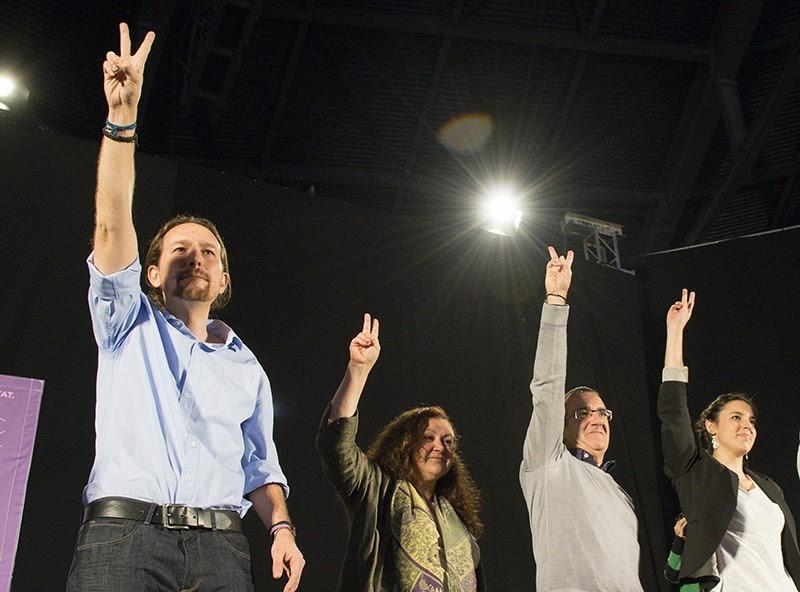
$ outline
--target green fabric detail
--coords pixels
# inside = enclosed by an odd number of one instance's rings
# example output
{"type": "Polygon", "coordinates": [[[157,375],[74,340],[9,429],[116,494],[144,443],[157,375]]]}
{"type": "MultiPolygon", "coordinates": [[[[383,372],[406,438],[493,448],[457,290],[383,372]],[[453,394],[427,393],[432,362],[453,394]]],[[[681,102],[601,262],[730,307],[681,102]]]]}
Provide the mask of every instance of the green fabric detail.
{"type": "Polygon", "coordinates": [[[696,583],[690,583],[684,584],[680,586],[680,592],[700,592],[701,588],[700,589],[700,584],[695,582],[696,583]]]}
{"type": "Polygon", "coordinates": [[[679,572],[682,562],[681,555],[675,553],[671,551],[670,552],[667,559],[667,565],[672,569],[679,572]]]}

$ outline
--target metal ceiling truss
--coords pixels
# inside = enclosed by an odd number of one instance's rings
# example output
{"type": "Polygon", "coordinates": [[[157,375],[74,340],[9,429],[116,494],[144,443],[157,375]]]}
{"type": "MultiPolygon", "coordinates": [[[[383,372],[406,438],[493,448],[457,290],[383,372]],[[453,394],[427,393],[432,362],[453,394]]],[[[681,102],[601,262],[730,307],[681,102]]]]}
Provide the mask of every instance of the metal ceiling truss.
{"type": "Polygon", "coordinates": [[[589,40],[581,33],[486,22],[451,22],[448,17],[432,15],[408,15],[384,10],[368,9],[348,10],[319,7],[313,10],[295,9],[276,2],[263,7],[263,16],[272,19],[305,22],[344,27],[395,31],[434,36],[491,41],[515,45],[545,47],[598,53],[695,62],[707,62],[711,50],[705,45],[689,43],[678,43],[610,36],[597,36],[589,40]]]}
{"type": "MultiPolygon", "coordinates": [[[[582,49],[577,59],[569,85],[561,102],[561,106],[552,127],[545,145],[544,154],[549,154],[556,151],[569,113],[572,107],[576,93],[582,79],[590,53],[582,49]]],[[[607,0],[597,0],[591,19],[588,24],[584,26],[584,20],[581,14],[582,31],[588,42],[596,37],[602,15],[607,4],[607,0]]]]}
{"type": "Polygon", "coordinates": [[[262,3],[256,0],[209,0],[200,4],[196,11],[191,34],[187,66],[184,77],[180,103],[182,115],[188,116],[195,101],[200,99],[210,106],[209,122],[213,126],[223,107],[240,65],[242,56],[255,25],[259,18],[262,3]],[[220,37],[221,32],[227,36],[224,40],[220,37]]]}
{"type": "MultiPolygon", "coordinates": [[[[337,71],[338,78],[343,81],[342,86],[349,100],[340,102],[337,109],[325,113],[312,123],[312,127],[328,121],[334,121],[348,114],[355,121],[365,123],[364,128],[383,158],[388,163],[400,162],[402,159],[392,151],[369,123],[366,113],[367,100],[353,89],[353,85],[349,83],[350,76],[342,67],[343,60],[336,58],[336,50],[340,48],[337,44],[336,48],[326,37],[324,31],[316,29],[328,49],[326,56],[331,67],[337,71]]],[[[294,165],[274,162],[272,155],[273,144],[279,128],[280,118],[273,113],[274,126],[273,137],[269,145],[265,146],[261,169],[261,178],[267,180],[297,180],[322,183],[326,182],[352,184],[360,185],[354,178],[369,179],[386,179],[385,175],[379,175],[351,169],[341,177],[338,172],[331,177],[322,171],[329,170],[344,171],[344,168],[321,165],[294,165]],[[299,176],[291,172],[305,170],[304,176],[299,176]],[[348,175],[352,176],[350,180],[345,180],[348,175]]],[[[394,72],[387,76],[378,72],[380,83],[375,86],[376,89],[391,87],[391,79],[395,76],[394,72]]],[[[363,184],[385,187],[386,183],[373,183],[367,182],[363,184]]],[[[288,101],[288,92],[291,82],[287,82],[285,76],[284,80],[288,101]]],[[[282,112],[286,104],[285,100],[278,104],[282,112]]],[[[296,38],[295,49],[299,45],[296,38]]],[[[394,174],[388,176],[393,178],[394,174]]]]}
{"type": "Polygon", "coordinates": [[[719,79],[735,80],[762,11],[764,0],[730,0],[721,3],[713,26],[709,44],[709,55],[715,56],[709,62],[698,64],[694,79],[672,145],[666,158],[659,183],[659,191],[664,195],[658,207],[651,215],[639,239],[637,250],[640,254],[672,248],[675,239],[675,235],[686,205],[691,195],[706,155],[711,145],[722,111],[720,102],[719,79]]]}
{"type": "Polygon", "coordinates": [[[800,29],[797,30],[794,40],[786,52],[782,69],[770,96],[748,132],[747,136],[736,156],[732,166],[719,190],[707,204],[684,240],[685,245],[696,244],[702,237],[703,233],[717,212],[721,211],[726,201],[742,187],[742,181],[749,175],[762,147],[786,100],[794,89],[800,77],[800,29]]]}
{"type": "MultiPolygon", "coordinates": [[[[445,35],[442,39],[436,60],[429,87],[423,104],[417,116],[417,121],[411,143],[401,174],[406,178],[410,178],[415,165],[420,144],[424,135],[432,132],[433,129],[429,121],[430,113],[452,47],[452,37],[445,35]]],[[[451,22],[458,22],[462,17],[464,6],[464,0],[456,0],[450,15],[451,22]]],[[[400,209],[408,193],[409,185],[405,185],[397,189],[394,205],[395,209],[400,209]]]]}

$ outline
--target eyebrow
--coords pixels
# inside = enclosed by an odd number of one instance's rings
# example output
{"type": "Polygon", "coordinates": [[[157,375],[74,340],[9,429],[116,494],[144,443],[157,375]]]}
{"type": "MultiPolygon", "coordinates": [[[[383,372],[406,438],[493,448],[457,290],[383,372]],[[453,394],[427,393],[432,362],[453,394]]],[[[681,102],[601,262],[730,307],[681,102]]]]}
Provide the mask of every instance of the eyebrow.
{"type": "MultiPolygon", "coordinates": [[[[169,246],[184,245],[193,242],[188,239],[182,238],[178,238],[168,243],[169,246]]],[[[205,248],[209,248],[218,249],[220,248],[217,243],[209,242],[204,241],[199,243],[200,247],[205,248]]]]}

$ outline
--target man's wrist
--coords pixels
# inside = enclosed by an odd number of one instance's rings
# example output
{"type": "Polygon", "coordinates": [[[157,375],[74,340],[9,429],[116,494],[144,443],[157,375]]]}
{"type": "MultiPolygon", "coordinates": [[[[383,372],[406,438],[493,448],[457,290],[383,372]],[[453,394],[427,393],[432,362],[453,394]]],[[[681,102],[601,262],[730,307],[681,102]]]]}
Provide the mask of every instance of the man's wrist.
{"type": "Polygon", "coordinates": [[[280,536],[284,536],[288,534],[292,536],[292,538],[296,538],[296,530],[292,522],[288,520],[282,520],[277,522],[276,522],[270,527],[269,532],[270,536],[275,540],[280,536]]]}
{"type": "MultiPolygon", "coordinates": [[[[137,122],[138,109],[134,108],[126,108],[121,107],[117,108],[109,109],[107,119],[110,122],[118,126],[126,126],[137,122]]],[[[124,136],[127,135],[129,136],[136,132],[133,130],[131,131],[120,131],[119,134],[124,136]]]]}
{"type": "Polygon", "coordinates": [[[547,291],[545,301],[548,304],[563,305],[567,304],[567,291],[557,291],[547,291]]]}

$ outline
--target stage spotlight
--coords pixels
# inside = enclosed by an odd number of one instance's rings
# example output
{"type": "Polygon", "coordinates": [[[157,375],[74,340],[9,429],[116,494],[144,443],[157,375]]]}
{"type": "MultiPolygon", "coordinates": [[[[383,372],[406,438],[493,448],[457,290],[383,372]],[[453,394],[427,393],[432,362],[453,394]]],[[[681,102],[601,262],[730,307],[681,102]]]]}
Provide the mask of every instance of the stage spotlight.
{"type": "Polygon", "coordinates": [[[517,231],[521,223],[523,214],[519,201],[513,190],[507,187],[501,187],[492,191],[483,204],[483,228],[492,233],[505,236],[511,236],[517,231]]]}
{"type": "Polygon", "coordinates": [[[14,78],[6,74],[0,74],[0,110],[10,111],[21,108],[27,102],[29,95],[29,90],[15,81],[14,78]]]}

